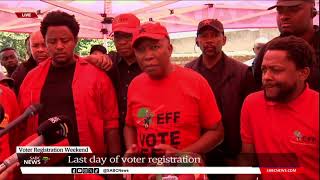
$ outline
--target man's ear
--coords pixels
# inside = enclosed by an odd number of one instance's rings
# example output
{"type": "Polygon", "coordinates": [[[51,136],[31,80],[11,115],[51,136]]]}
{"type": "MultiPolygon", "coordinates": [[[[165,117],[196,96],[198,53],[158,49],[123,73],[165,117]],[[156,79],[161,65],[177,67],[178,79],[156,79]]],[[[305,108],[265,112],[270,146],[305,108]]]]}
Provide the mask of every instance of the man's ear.
{"type": "Polygon", "coordinates": [[[313,6],[311,14],[312,18],[314,18],[317,14],[318,13],[316,8],[314,7],[313,6]]]}
{"type": "Polygon", "coordinates": [[[195,40],[196,45],[199,47],[198,37],[196,37],[195,40]]]}
{"type": "Polygon", "coordinates": [[[299,79],[303,81],[306,81],[308,79],[310,72],[310,68],[309,67],[305,67],[305,68],[299,70],[299,79]]]}

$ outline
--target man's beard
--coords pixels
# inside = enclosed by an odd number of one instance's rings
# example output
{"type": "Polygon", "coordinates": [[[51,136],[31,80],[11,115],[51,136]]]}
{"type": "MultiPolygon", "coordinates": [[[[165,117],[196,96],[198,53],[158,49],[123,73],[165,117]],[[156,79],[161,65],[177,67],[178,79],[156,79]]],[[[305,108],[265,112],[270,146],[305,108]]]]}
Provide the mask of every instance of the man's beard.
{"type": "Polygon", "coordinates": [[[278,89],[279,87],[279,91],[275,96],[269,97],[267,96],[265,88],[263,86],[264,90],[264,95],[265,99],[269,101],[280,102],[288,102],[290,99],[292,95],[295,91],[297,88],[297,84],[295,83],[294,85],[290,86],[286,86],[279,84],[277,84],[278,89]]]}

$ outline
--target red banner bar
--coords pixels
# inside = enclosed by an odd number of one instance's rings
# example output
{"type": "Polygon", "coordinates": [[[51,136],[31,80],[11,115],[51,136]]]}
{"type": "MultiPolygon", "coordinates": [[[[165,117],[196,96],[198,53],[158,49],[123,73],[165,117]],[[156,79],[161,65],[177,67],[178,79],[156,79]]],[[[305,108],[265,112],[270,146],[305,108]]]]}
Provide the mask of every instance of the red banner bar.
{"type": "Polygon", "coordinates": [[[19,18],[37,18],[38,17],[36,13],[34,12],[15,12],[16,16],[19,18]]]}

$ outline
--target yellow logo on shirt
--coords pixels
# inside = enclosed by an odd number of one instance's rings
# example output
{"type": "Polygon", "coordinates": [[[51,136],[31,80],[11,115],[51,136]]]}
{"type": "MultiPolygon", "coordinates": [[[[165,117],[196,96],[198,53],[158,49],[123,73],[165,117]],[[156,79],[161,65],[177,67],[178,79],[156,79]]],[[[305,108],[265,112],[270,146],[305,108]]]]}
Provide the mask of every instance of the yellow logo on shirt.
{"type": "Polygon", "coordinates": [[[0,128],[4,128],[8,125],[9,121],[9,115],[7,114],[6,113],[3,120],[0,124],[0,128]]]}

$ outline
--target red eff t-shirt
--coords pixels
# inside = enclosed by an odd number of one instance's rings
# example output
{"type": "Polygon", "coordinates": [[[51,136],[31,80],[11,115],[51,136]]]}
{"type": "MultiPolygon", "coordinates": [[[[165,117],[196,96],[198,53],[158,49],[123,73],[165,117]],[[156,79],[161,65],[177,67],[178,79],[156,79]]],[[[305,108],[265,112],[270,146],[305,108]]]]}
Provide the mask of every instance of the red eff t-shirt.
{"type": "Polygon", "coordinates": [[[143,153],[151,153],[154,146],[158,144],[168,144],[178,149],[182,149],[195,142],[201,137],[201,129],[213,129],[220,120],[221,116],[216,103],[215,98],[206,80],[199,74],[189,69],[175,66],[175,70],[162,80],[152,80],[145,72],[135,78],[131,83],[128,90],[128,107],[126,121],[126,125],[137,127],[137,145],[141,148],[143,153]]]}
{"type": "Polygon", "coordinates": [[[265,99],[262,91],[249,95],[246,99],[243,105],[241,115],[241,136],[244,144],[253,144],[259,159],[259,166],[262,167],[271,160],[278,168],[281,163],[288,166],[296,164],[303,169],[301,173],[289,173],[263,174],[263,179],[286,179],[290,180],[295,179],[319,179],[318,171],[319,173],[319,93],[310,89],[307,87],[302,94],[292,101],[284,104],[267,101],[265,99]],[[298,162],[291,161],[289,157],[287,164],[283,157],[290,153],[295,154],[298,162]],[[261,162],[263,158],[263,153],[268,153],[270,158],[267,161],[261,162]],[[280,156],[275,155],[281,153],[280,156]]]}

